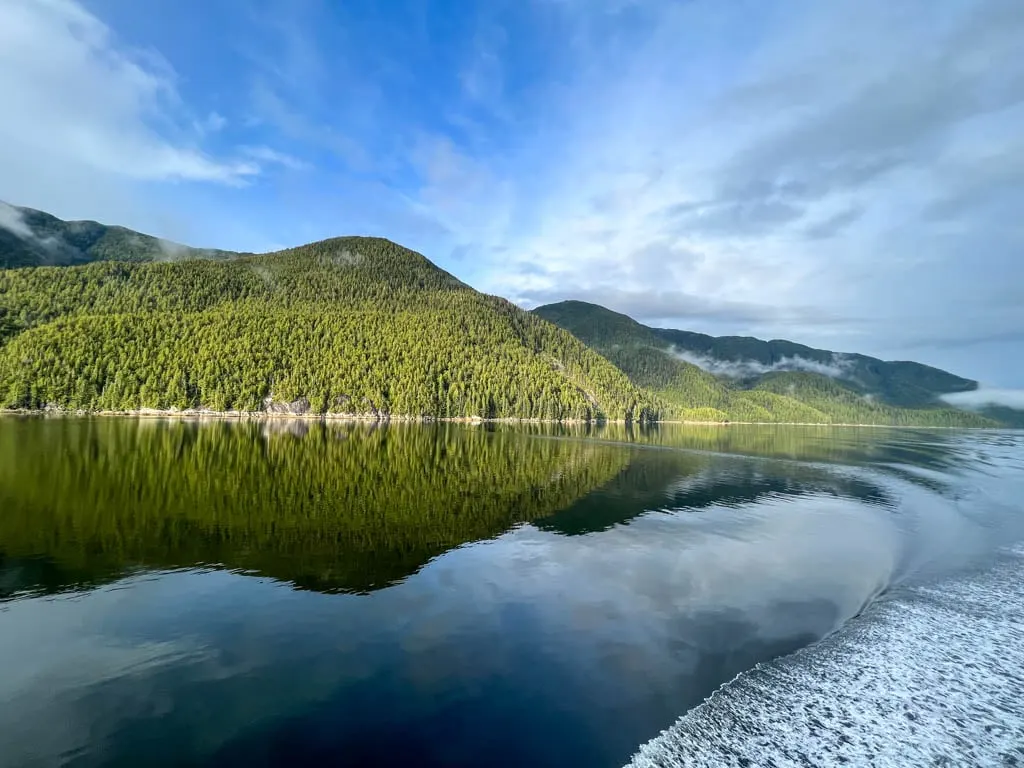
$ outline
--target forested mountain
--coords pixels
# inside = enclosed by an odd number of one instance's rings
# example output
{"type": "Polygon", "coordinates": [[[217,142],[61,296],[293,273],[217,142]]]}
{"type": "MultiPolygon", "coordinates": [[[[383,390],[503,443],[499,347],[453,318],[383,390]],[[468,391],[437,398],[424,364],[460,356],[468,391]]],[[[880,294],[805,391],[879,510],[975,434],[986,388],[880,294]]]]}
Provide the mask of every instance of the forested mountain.
{"type": "Polygon", "coordinates": [[[154,261],[204,258],[209,259],[229,258],[238,255],[220,250],[192,248],[116,226],[108,226],[92,221],[65,221],[44,212],[29,208],[12,206],[0,201],[0,268],[73,265],[103,260],[126,261],[154,261]]]}
{"type": "Polygon", "coordinates": [[[887,363],[859,355],[843,356],[786,342],[770,342],[732,337],[722,339],[679,331],[649,328],[622,314],[586,302],[568,301],[535,308],[534,313],[566,329],[613,362],[640,386],[652,391],[666,401],[670,415],[686,419],[782,422],[851,423],[904,425],[983,426],[997,423],[979,415],[949,407],[935,399],[940,387],[949,387],[948,392],[974,388],[977,383],[916,363],[887,363]],[[864,374],[857,382],[837,376],[845,364],[835,361],[851,357],[848,370],[864,374]],[[756,349],[757,359],[740,358],[742,349],[756,349]],[[712,370],[706,370],[689,360],[699,360],[712,370]],[[711,359],[709,352],[723,356],[711,359]]]}
{"type": "Polygon", "coordinates": [[[782,371],[801,371],[821,373],[891,404],[910,407],[932,405],[939,395],[976,389],[978,383],[933,367],[910,361],[886,361],[855,353],[839,353],[814,348],[784,340],[765,341],[751,337],[726,336],[718,337],[680,330],[652,328],[652,332],[678,353],[706,363],[710,368],[740,379],[756,379],[764,374],[782,371]]]}
{"type": "Polygon", "coordinates": [[[595,419],[959,425],[991,425],[994,421],[936,403],[936,392],[970,390],[976,383],[917,363],[889,363],[858,355],[839,355],[786,342],[711,337],[644,326],[623,315],[583,302],[562,302],[527,313],[501,298],[480,294],[418,254],[381,238],[342,237],[263,255],[187,248],[129,230],[90,222],[66,222],[39,211],[2,205],[0,216],[0,274],[0,409],[140,410],[145,409],[344,414],[382,417],[595,419]]]}
{"type": "Polygon", "coordinates": [[[79,266],[0,270],[0,407],[99,410],[160,409],[265,410],[422,417],[496,417],[654,419],[658,414],[658,404],[605,359],[562,330],[500,298],[480,294],[412,251],[380,238],[336,238],[277,253],[220,260],[187,260],[170,262],[100,261],[79,266]]]}

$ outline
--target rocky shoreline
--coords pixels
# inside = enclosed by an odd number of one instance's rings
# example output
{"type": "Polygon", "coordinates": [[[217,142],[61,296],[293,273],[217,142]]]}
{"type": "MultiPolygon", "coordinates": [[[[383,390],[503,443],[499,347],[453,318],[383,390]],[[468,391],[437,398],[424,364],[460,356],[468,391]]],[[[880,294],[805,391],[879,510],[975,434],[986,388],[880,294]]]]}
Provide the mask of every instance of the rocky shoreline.
{"type": "MultiPolygon", "coordinates": [[[[106,417],[225,421],[323,421],[365,423],[392,423],[527,424],[610,424],[641,423],[617,419],[556,419],[504,417],[500,418],[415,416],[385,413],[370,413],[360,414],[321,412],[306,410],[271,409],[260,411],[217,411],[206,409],[165,410],[148,408],[128,410],[92,411],[48,407],[44,409],[0,409],[0,416],[71,417],[106,417]]],[[[899,425],[859,423],[709,421],[661,420],[643,424],[727,427],[734,426],[838,427],[847,428],[938,430],[989,429],[982,427],[960,427],[899,425]]]]}

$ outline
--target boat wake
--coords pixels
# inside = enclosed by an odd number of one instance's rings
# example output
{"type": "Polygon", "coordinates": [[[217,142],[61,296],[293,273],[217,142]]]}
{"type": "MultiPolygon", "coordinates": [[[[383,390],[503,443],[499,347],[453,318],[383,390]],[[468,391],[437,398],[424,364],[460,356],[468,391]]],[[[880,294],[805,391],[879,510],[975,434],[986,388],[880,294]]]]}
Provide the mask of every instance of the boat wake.
{"type": "Polygon", "coordinates": [[[656,738],[641,747],[630,764],[638,768],[674,768],[684,766],[831,766],[836,765],[909,766],[913,765],[1024,766],[1024,548],[1000,552],[993,568],[926,585],[906,586],[877,601],[833,635],[790,656],[757,666],[738,676],[656,738]]]}

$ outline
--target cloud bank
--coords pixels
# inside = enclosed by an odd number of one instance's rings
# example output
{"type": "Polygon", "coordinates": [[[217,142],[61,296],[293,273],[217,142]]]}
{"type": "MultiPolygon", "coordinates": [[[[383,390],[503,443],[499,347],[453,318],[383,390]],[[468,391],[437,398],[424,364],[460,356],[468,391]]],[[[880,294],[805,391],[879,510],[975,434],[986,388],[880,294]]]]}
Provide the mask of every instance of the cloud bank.
{"type": "Polygon", "coordinates": [[[1024,390],[1020,389],[990,388],[982,387],[977,390],[943,395],[942,399],[957,407],[972,409],[979,409],[988,406],[1001,406],[1024,411],[1024,390]]]}
{"type": "Polygon", "coordinates": [[[160,125],[178,121],[182,109],[172,71],[167,63],[121,45],[107,26],[73,0],[7,0],[0,8],[0,96],[5,106],[0,126],[3,165],[14,165],[15,152],[28,152],[32,160],[45,153],[84,166],[99,174],[114,174],[137,179],[175,179],[236,183],[259,172],[258,166],[242,161],[218,160],[196,147],[173,125],[161,130],[160,125]]]}
{"type": "Polygon", "coordinates": [[[771,365],[752,360],[729,361],[710,357],[673,347],[669,350],[672,355],[716,375],[732,378],[749,378],[779,371],[800,371],[814,373],[837,379],[849,378],[850,363],[840,355],[832,355],[832,365],[796,356],[782,358],[771,365]]]}
{"type": "Polygon", "coordinates": [[[35,238],[35,234],[31,227],[24,221],[24,217],[22,213],[19,209],[0,200],[0,229],[4,229],[17,236],[23,238],[35,238]]]}
{"type": "MultiPolygon", "coordinates": [[[[570,42],[554,65],[557,88],[538,82],[528,96],[546,117],[523,127],[530,131],[511,161],[476,154],[468,143],[456,143],[451,150],[471,172],[433,178],[429,198],[418,198],[428,212],[442,209],[437,201],[461,200],[466,208],[445,205],[443,222],[481,263],[482,288],[509,295],[528,306],[566,298],[588,298],[646,322],[713,333],[793,339],[812,346],[853,349],[884,358],[904,356],[909,348],[940,366],[953,356],[928,344],[936,337],[978,346],[1024,323],[1024,297],[1016,287],[1023,284],[1024,231],[1012,214],[1024,201],[1024,61],[1018,54],[1024,23],[1017,0],[979,0],[939,6],[919,0],[743,5],[708,3],[643,2],[618,4],[539,3],[542,19],[570,42]],[[471,178],[488,178],[495,195],[474,193],[471,178]],[[508,248],[501,259],[486,256],[496,246],[508,248]]],[[[1024,377],[1023,366],[1006,378],[1024,377]]]]}

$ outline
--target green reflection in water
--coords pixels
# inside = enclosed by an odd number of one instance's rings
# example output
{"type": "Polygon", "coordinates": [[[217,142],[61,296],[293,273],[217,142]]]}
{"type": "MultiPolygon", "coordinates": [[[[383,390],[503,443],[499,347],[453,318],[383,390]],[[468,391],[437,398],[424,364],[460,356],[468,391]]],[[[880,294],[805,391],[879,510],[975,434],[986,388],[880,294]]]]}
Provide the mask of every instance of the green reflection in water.
{"type": "Polygon", "coordinates": [[[105,419],[3,419],[0,426],[0,552],[6,562],[0,586],[7,594],[30,585],[50,590],[105,581],[140,566],[163,568],[207,563],[256,572],[322,591],[368,591],[407,577],[434,556],[461,544],[498,535],[517,523],[550,515],[616,476],[629,462],[628,450],[598,442],[534,440],[522,435],[453,425],[380,427],[299,422],[215,423],[105,419]]]}

